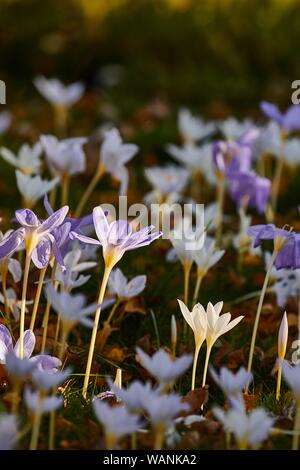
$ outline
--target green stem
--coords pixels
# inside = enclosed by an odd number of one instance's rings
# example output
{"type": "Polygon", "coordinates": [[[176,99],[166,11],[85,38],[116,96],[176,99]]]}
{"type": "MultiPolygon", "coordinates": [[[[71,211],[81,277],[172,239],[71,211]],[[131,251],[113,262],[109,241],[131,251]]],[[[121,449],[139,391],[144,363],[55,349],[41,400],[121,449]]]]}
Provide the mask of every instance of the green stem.
{"type": "MultiPolygon", "coordinates": [[[[248,372],[251,372],[252,368],[252,364],[255,345],[257,333],[260,317],[261,312],[265,295],[267,289],[268,283],[271,273],[272,268],[278,252],[275,248],[271,257],[269,265],[261,292],[257,309],[256,314],[253,330],[250,349],[248,362],[248,366],[247,368],[248,372]]],[[[247,390],[245,391],[248,391],[248,387],[247,390]]]]}
{"type": "Polygon", "coordinates": [[[119,305],[120,305],[121,301],[120,299],[117,299],[111,310],[109,315],[106,321],[107,324],[110,324],[111,321],[115,312],[119,305]]]}
{"type": "Polygon", "coordinates": [[[197,301],[199,297],[199,293],[201,284],[203,279],[203,275],[202,274],[200,275],[198,274],[196,283],[193,298],[193,307],[197,301]]]}
{"type": "Polygon", "coordinates": [[[105,268],[97,302],[100,306],[97,309],[95,315],[94,323],[89,350],[88,358],[86,367],[85,376],[82,394],[85,399],[87,394],[88,387],[91,369],[94,352],[96,339],[101,311],[101,304],[102,304],[106,289],[108,280],[112,267],[110,266],[105,266],[105,268]]]}
{"type": "Polygon", "coordinates": [[[64,206],[68,204],[69,195],[70,181],[70,175],[66,173],[66,174],[63,175],[61,179],[61,206],[64,206]]]}

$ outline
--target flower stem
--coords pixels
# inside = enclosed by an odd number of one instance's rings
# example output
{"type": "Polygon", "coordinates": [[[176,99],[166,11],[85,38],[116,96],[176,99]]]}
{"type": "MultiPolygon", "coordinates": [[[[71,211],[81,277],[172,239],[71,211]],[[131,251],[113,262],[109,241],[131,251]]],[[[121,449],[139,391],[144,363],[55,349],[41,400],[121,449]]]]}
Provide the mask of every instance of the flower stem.
{"type": "Polygon", "coordinates": [[[109,315],[106,321],[107,324],[110,324],[111,321],[114,315],[114,314],[121,302],[120,299],[117,299],[111,310],[109,315]]]}
{"type": "Polygon", "coordinates": [[[58,338],[60,329],[61,320],[61,316],[59,314],[57,317],[57,321],[55,335],[53,347],[53,351],[54,355],[57,347],[58,338]]]}
{"type": "Polygon", "coordinates": [[[200,287],[202,282],[203,276],[198,274],[193,297],[193,304],[194,306],[197,301],[199,296],[200,287]]]}
{"type": "Polygon", "coordinates": [[[49,427],[49,431],[48,448],[50,450],[54,450],[55,448],[55,410],[52,410],[50,414],[49,427]]]}
{"type": "MultiPolygon", "coordinates": [[[[48,330],[49,317],[51,306],[51,302],[48,300],[47,302],[43,320],[43,333],[42,342],[41,353],[44,353],[46,345],[47,336],[48,330]]],[[[55,276],[56,269],[57,263],[55,260],[54,262],[51,274],[51,281],[53,281],[55,276]]],[[[58,286],[58,282],[56,281],[55,280],[54,285],[55,290],[57,290],[58,286]]]]}
{"type": "MultiPolygon", "coordinates": [[[[191,268],[191,264],[185,264],[184,266],[183,264],[184,276],[184,302],[188,307],[189,288],[189,281],[191,268]]],[[[184,326],[183,330],[184,338],[186,338],[187,334],[187,324],[185,320],[184,321],[184,326]]]]}
{"type": "Polygon", "coordinates": [[[30,325],[30,330],[34,330],[35,323],[41,294],[44,278],[47,270],[48,264],[43,268],[40,271],[38,283],[35,299],[31,318],[30,325]]]}
{"type": "Polygon", "coordinates": [[[31,255],[26,254],[25,263],[23,282],[22,293],[21,303],[20,320],[20,349],[19,356],[20,354],[20,359],[23,359],[24,347],[24,335],[25,319],[26,301],[26,297],[28,281],[31,258],[31,255]]]}
{"type": "Polygon", "coordinates": [[[276,400],[278,401],[280,397],[281,382],[282,374],[282,368],[280,364],[278,366],[277,380],[276,395],[276,400]]]}
{"type": "Polygon", "coordinates": [[[106,450],[113,450],[115,446],[116,442],[116,439],[114,435],[107,433],[105,435],[105,442],[106,450]]]}
{"type": "Polygon", "coordinates": [[[191,390],[194,390],[195,388],[195,382],[197,366],[198,359],[200,348],[201,347],[197,346],[195,348],[194,355],[193,366],[192,375],[191,390]]]}
{"type": "Polygon", "coordinates": [[[78,218],[81,214],[87,202],[98,183],[101,178],[104,174],[104,168],[102,164],[100,163],[97,170],[85,191],[75,211],[75,217],[77,217],[78,218]]]}
{"type": "Polygon", "coordinates": [[[36,450],[37,448],[39,433],[41,421],[42,414],[43,400],[43,395],[40,391],[37,404],[37,407],[34,414],[34,419],[29,449],[32,450],[36,450]]]}
{"type": "Polygon", "coordinates": [[[62,176],[61,181],[61,206],[67,205],[69,197],[70,179],[70,175],[66,173],[62,176]]]}
{"type": "Polygon", "coordinates": [[[9,319],[9,311],[7,298],[6,283],[6,275],[2,274],[2,288],[4,303],[5,318],[8,319],[9,319]]]}
{"type": "Polygon", "coordinates": [[[69,333],[69,329],[65,327],[64,323],[62,326],[60,342],[60,346],[58,356],[58,358],[62,361],[64,354],[65,348],[67,341],[69,333]]]}
{"type": "Polygon", "coordinates": [[[153,450],[162,450],[163,447],[164,435],[165,430],[163,426],[159,425],[157,426],[156,426],[154,430],[155,432],[155,438],[153,450]]]}
{"type": "Polygon", "coordinates": [[[54,122],[57,135],[61,138],[65,137],[66,136],[67,124],[68,111],[66,106],[64,105],[56,105],[58,106],[54,106],[54,122]]]}
{"type": "Polygon", "coordinates": [[[106,289],[108,280],[112,267],[113,266],[105,266],[104,274],[99,291],[98,301],[96,302],[100,305],[96,310],[90,345],[89,350],[88,358],[86,367],[85,376],[82,394],[85,399],[87,394],[88,387],[91,369],[94,352],[96,339],[101,311],[101,304],[102,304],[106,289]]]}
{"type": "MultiPolygon", "coordinates": [[[[248,372],[251,372],[252,368],[252,364],[255,345],[257,333],[259,322],[261,312],[265,295],[267,288],[269,279],[274,262],[278,253],[278,250],[274,249],[273,253],[271,257],[267,272],[265,278],[263,286],[261,292],[257,309],[256,314],[253,330],[250,349],[248,362],[248,366],[247,368],[248,372]]],[[[247,387],[246,391],[247,393],[248,389],[247,387]]]]}
{"type": "Polygon", "coordinates": [[[209,360],[211,352],[212,347],[210,345],[209,347],[207,346],[205,362],[204,370],[203,375],[202,386],[203,388],[206,384],[206,381],[208,368],[209,360]]]}
{"type": "Polygon", "coordinates": [[[280,155],[277,160],[276,168],[272,186],[271,195],[271,206],[273,215],[275,215],[277,207],[278,196],[279,192],[281,177],[284,165],[285,158],[284,157],[284,140],[285,139],[281,138],[281,150],[280,155]]]}
{"type": "Polygon", "coordinates": [[[219,175],[217,185],[217,196],[218,208],[216,222],[216,243],[219,247],[220,246],[222,238],[223,218],[224,207],[225,185],[225,179],[224,175],[219,175]]]}
{"type": "Polygon", "coordinates": [[[292,446],[292,450],[298,450],[299,448],[299,442],[300,422],[300,400],[298,400],[297,403],[296,408],[296,412],[294,424],[293,433],[292,446]]]}

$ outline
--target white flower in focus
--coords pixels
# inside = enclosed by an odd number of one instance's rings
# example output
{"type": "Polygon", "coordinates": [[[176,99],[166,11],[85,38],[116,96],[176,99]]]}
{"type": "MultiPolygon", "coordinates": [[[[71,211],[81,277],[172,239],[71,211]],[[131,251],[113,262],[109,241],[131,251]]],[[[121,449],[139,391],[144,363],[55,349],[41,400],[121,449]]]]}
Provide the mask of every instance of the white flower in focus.
{"type": "Polygon", "coordinates": [[[221,408],[215,408],[213,411],[218,420],[221,422],[225,430],[233,434],[238,444],[239,449],[244,450],[248,448],[256,449],[259,448],[263,441],[267,439],[274,421],[266,412],[263,408],[259,408],[255,409],[248,414],[247,414],[245,410],[237,409],[230,409],[226,414],[221,408]]]}
{"type": "Polygon", "coordinates": [[[8,149],[3,146],[0,150],[0,154],[5,161],[6,161],[26,175],[30,175],[39,173],[41,165],[41,158],[42,148],[40,142],[35,143],[32,147],[27,144],[23,144],[16,155],[8,149]]]}
{"type": "Polygon", "coordinates": [[[185,320],[191,328],[194,334],[195,345],[197,350],[199,351],[206,337],[207,323],[207,318],[204,310],[200,304],[196,304],[191,311],[188,308],[181,300],[177,299],[183,316],[185,320]]]}
{"type": "Polygon", "coordinates": [[[27,176],[16,169],[16,174],[17,186],[20,193],[24,201],[25,206],[29,208],[33,207],[37,201],[54,188],[58,184],[59,180],[58,178],[49,181],[47,180],[42,180],[39,175],[33,176],[27,176]]]}
{"type": "Polygon", "coordinates": [[[55,78],[51,79],[47,79],[43,76],[39,76],[35,78],[34,83],[36,87],[40,93],[47,101],[53,105],[58,106],[65,106],[69,107],[79,101],[82,96],[84,92],[84,85],[80,82],[74,83],[69,85],[65,85],[59,80],[55,78]]]}

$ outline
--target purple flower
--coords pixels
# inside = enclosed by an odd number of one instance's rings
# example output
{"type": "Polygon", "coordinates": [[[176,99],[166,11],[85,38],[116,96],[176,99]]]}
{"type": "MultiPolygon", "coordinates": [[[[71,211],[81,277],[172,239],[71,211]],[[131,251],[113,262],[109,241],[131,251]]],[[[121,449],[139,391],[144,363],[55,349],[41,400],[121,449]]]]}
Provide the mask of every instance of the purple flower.
{"type": "Polygon", "coordinates": [[[111,294],[116,294],[121,299],[128,299],[136,296],[140,294],[144,290],[146,283],[146,276],[144,275],[137,276],[132,279],[128,282],[127,279],[119,268],[112,271],[108,282],[109,290],[111,294]]]}
{"type": "Polygon", "coordinates": [[[37,411],[40,407],[42,408],[41,413],[48,413],[55,410],[59,408],[63,405],[63,398],[61,397],[52,396],[44,397],[42,400],[42,407],[40,401],[40,396],[39,392],[32,392],[29,388],[25,388],[24,394],[24,398],[27,408],[33,413],[37,411]]]}
{"type": "Polygon", "coordinates": [[[59,249],[57,240],[53,234],[53,231],[62,225],[69,210],[69,206],[65,206],[55,212],[44,221],[40,221],[37,217],[34,212],[29,209],[21,209],[16,211],[15,214],[17,220],[20,224],[22,228],[15,230],[4,240],[0,244],[0,259],[11,255],[24,241],[26,250],[28,256],[31,256],[33,263],[40,269],[48,264],[53,252],[54,256],[58,256],[57,260],[60,264],[61,258],[59,255],[59,249]]]}
{"type": "MultiPolygon", "coordinates": [[[[0,324],[0,362],[5,365],[6,361],[6,354],[9,352],[13,352],[17,357],[19,356],[20,340],[17,341],[13,348],[13,340],[11,335],[8,329],[4,325],[0,324]]],[[[34,333],[30,330],[26,330],[24,333],[24,358],[29,358],[32,354],[35,344],[35,338],[34,333]]]]}
{"type": "Polygon", "coordinates": [[[300,129],[300,105],[291,105],[285,113],[280,112],[279,108],[275,105],[269,102],[263,101],[260,106],[261,110],[266,116],[275,121],[280,125],[282,129],[288,132],[292,132],[300,129]]]}
{"type": "Polygon", "coordinates": [[[253,171],[245,173],[235,173],[229,176],[229,190],[232,198],[237,204],[239,208],[247,206],[254,208],[260,213],[264,213],[269,198],[271,187],[271,183],[269,179],[256,175],[253,171]]]}
{"type": "Polygon", "coordinates": [[[294,232],[288,231],[284,229],[280,229],[272,224],[253,225],[247,230],[248,235],[254,238],[254,248],[260,245],[261,241],[266,240],[273,240],[274,244],[274,248],[278,251],[274,264],[277,269],[288,268],[298,269],[300,266],[300,235],[294,232]]]}
{"type": "Polygon", "coordinates": [[[85,243],[93,244],[102,246],[103,254],[106,265],[112,267],[121,259],[125,252],[148,245],[153,241],[161,236],[161,232],[153,232],[153,226],[149,226],[135,232],[133,232],[131,224],[126,220],[122,220],[122,219],[109,223],[104,212],[100,206],[93,209],[93,220],[96,233],[98,240],[82,235],[73,231],[69,234],[71,239],[77,239],[85,243]]]}
{"type": "Polygon", "coordinates": [[[139,429],[140,425],[140,421],[138,417],[134,415],[128,413],[128,411],[122,406],[111,407],[103,401],[97,399],[93,401],[93,408],[96,416],[98,420],[103,426],[106,434],[115,438],[120,438],[128,434],[134,433],[139,429]]]}

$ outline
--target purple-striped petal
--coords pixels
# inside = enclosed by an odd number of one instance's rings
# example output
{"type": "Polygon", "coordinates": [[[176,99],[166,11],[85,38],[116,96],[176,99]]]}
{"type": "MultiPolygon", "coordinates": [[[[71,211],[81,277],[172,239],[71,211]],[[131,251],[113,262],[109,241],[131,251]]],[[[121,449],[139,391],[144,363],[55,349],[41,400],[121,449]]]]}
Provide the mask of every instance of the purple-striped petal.
{"type": "Polygon", "coordinates": [[[69,211],[69,206],[65,206],[55,212],[50,216],[41,224],[37,230],[39,234],[50,231],[62,224],[66,216],[69,211]]]}
{"type": "Polygon", "coordinates": [[[0,245],[0,259],[10,256],[22,243],[24,240],[25,231],[21,228],[14,231],[7,237],[5,239],[0,245]]]}
{"type": "Polygon", "coordinates": [[[38,269],[43,269],[49,262],[51,257],[52,251],[52,243],[50,239],[50,238],[45,236],[40,241],[32,253],[32,261],[38,269]]]}
{"type": "MultiPolygon", "coordinates": [[[[26,330],[24,333],[23,344],[23,357],[29,359],[31,356],[33,352],[35,345],[36,340],[35,337],[34,333],[30,330],[26,330]]],[[[20,350],[20,340],[18,340],[14,348],[15,355],[19,358],[20,350]]]]}
{"type": "Polygon", "coordinates": [[[100,241],[94,239],[90,237],[88,237],[72,231],[73,232],[70,232],[69,236],[71,240],[77,239],[82,242],[84,243],[97,245],[101,245],[100,241]]]}
{"type": "Polygon", "coordinates": [[[22,226],[31,228],[32,227],[38,227],[40,223],[37,217],[34,213],[34,212],[29,209],[21,209],[16,211],[15,212],[15,216],[17,220],[22,226]]]}
{"type": "Polygon", "coordinates": [[[0,324],[0,341],[2,341],[5,345],[7,349],[7,350],[12,351],[13,349],[13,343],[11,335],[9,330],[2,324],[0,324]]]}

